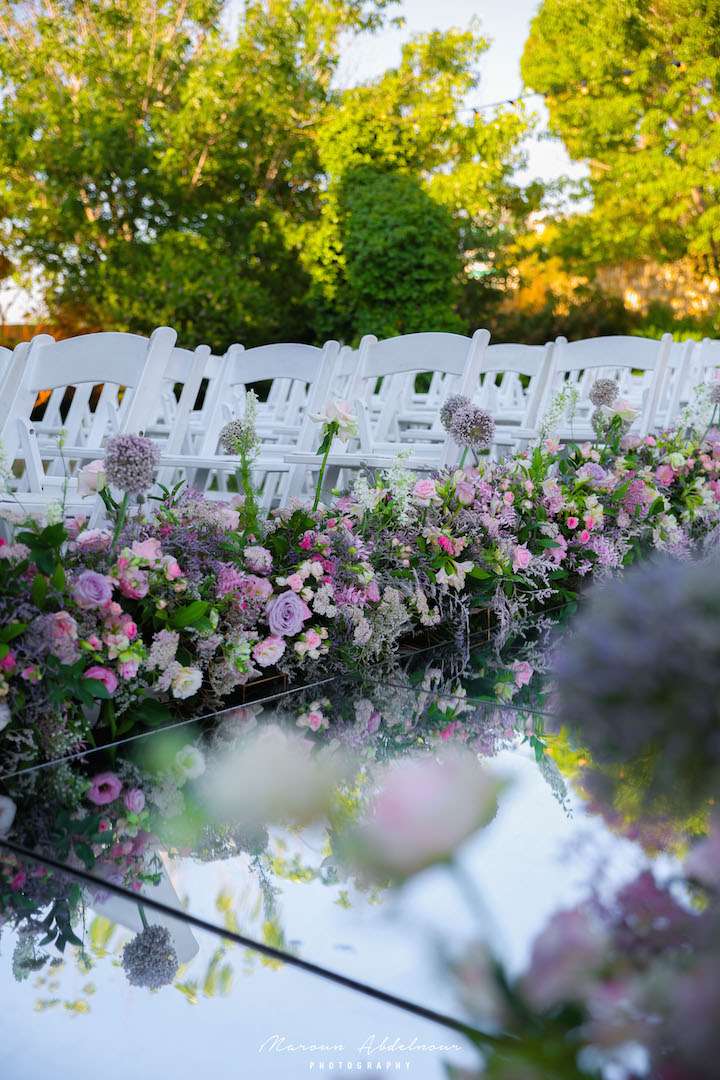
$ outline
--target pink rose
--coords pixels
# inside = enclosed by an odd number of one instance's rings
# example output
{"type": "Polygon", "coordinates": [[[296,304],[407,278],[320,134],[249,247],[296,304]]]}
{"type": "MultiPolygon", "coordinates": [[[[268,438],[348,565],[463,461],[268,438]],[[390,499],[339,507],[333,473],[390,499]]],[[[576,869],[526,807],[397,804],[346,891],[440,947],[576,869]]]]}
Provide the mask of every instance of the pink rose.
{"type": "Polygon", "coordinates": [[[110,546],[112,539],[112,535],[109,531],[102,529],[88,529],[79,533],[75,539],[75,543],[78,549],[83,552],[97,552],[107,550],[110,546]]]}
{"type": "Polygon", "coordinates": [[[103,608],[112,600],[112,582],[108,577],[93,570],[84,570],[75,581],[72,588],[72,596],[78,607],[84,610],[103,608]]]}
{"type": "Polygon", "coordinates": [[[96,459],[81,468],[78,473],[78,494],[82,497],[92,494],[96,494],[104,488],[106,484],[106,478],[104,460],[96,459]]]}
{"type": "Polygon", "coordinates": [[[122,595],[130,599],[141,599],[147,595],[149,588],[149,583],[147,573],[134,567],[126,566],[120,570],[119,577],[119,588],[122,595]]]}
{"type": "Polygon", "coordinates": [[[138,788],[134,788],[126,791],[123,799],[125,807],[130,813],[138,814],[144,809],[145,803],[145,797],[143,792],[138,788]]]}
{"type": "Polygon", "coordinates": [[[512,563],[514,571],[525,570],[533,559],[531,553],[525,545],[516,545],[513,551],[512,563]]]}
{"type": "Polygon", "coordinates": [[[83,678],[96,680],[102,683],[106,688],[110,695],[114,694],[118,686],[118,680],[114,672],[109,669],[99,665],[93,665],[85,671],[83,678]]]}
{"type": "Polygon", "coordinates": [[[413,491],[413,495],[421,502],[429,503],[431,500],[437,499],[437,495],[435,481],[429,478],[425,478],[416,482],[413,491]]]}
{"type": "Polygon", "coordinates": [[[183,572],[175,559],[171,556],[165,556],[163,560],[165,578],[170,581],[175,580],[181,577],[183,572]]]}
{"type": "Polygon", "coordinates": [[[517,660],[512,664],[512,668],[514,680],[516,687],[520,688],[530,682],[534,671],[533,667],[526,661],[521,661],[517,660]]]}
{"type": "Polygon", "coordinates": [[[161,543],[159,539],[151,537],[143,541],[137,541],[132,544],[131,550],[133,555],[146,561],[153,565],[159,562],[162,556],[161,543]]]}
{"type": "Polygon", "coordinates": [[[122,783],[115,773],[108,771],[96,775],[92,780],[90,789],[87,794],[87,798],[96,805],[105,805],[115,800],[120,794],[122,790],[122,783]]]}
{"type": "Polygon", "coordinates": [[[276,664],[285,651],[286,646],[284,641],[280,636],[271,635],[256,644],[252,651],[253,658],[260,667],[267,667],[276,664]]]}

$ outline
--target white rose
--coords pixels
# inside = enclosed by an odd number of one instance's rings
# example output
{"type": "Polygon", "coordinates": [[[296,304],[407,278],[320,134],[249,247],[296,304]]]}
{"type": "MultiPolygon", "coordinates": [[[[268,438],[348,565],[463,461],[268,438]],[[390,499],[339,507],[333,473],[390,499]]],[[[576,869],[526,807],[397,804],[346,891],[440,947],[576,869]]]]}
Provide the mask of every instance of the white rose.
{"type": "Polygon", "coordinates": [[[88,463],[79,470],[78,477],[78,494],[82,497],[97,493],[103,489],[106,485],[106,478],[104,462],[101,458],[88,463]]]}
{"type": "Polygon", "coordinates": [[[171,689],[173,697],[177,699],[185,699],[195,694],[200,687],[203,679],[202,673],[198,668],[186,666],[180,666],[173,676],[171,684],[171,689]]]}
{"type": "Polygon", "coordinates": [[[177,752],[175,759],[175,766],[184,779],[196,779],[204,773],[206,768],[206,762],[203,754],[199,749],[188,744],[177,752]]]}
{"type": "Polygon", "coordinates": [[[13,800],[6,796],[0,795],[0,836],[6,836],[9,832],[15,819],[16,811],[16,805],[13,800]]]}

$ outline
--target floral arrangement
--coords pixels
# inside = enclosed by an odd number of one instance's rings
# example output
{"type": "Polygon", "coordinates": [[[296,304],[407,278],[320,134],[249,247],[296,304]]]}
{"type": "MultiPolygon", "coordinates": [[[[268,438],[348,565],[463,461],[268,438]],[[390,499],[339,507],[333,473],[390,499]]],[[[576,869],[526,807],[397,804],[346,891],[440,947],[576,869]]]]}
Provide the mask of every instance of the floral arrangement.
{"type": "MultiPolygon", "coordinates": [[[[501,640],[521,618],[573,604],[583,580],[615,572],[655,550],[686,558],[712,539],[720,520],[720,437],[714,428],[702,437],[675,432],[639,439],[627,434],[625,419],[614,413],[597,444],[561,446],[555,439],[498,463],[476,454],[478,464],[419,479],[398,465],[370,484],[364,476],[330,506],[294,505],[261,518],[249,494],[225,503],[188,491],[165,492],[152,511],[142,497],[152,481],[157,450],[150,440],[125,435],[109,443],[105,473],[94,463],[84,469],[87,490],[103,492],[110,528],[88,528],[85,521],[22,522],[0,546],[0,757],[9,769],[58,756],[169,718],[217,710],[246,684],[275,673],[301,684],[325,673],[389,661],[402,642],[418,632],[465,633],[475,612],[490,611],[501,640]],[[131,513],[130,495],[141,501],[131,513]]],[[[471,445],[482,447],[489,420],[454,401],[451,419],[471,445]]],[[[225,440],[246,462],[255,444],[243,421],[225,440]]],[[[339,417],[327,414],[327,435],[344,434],[339,417]]]]}

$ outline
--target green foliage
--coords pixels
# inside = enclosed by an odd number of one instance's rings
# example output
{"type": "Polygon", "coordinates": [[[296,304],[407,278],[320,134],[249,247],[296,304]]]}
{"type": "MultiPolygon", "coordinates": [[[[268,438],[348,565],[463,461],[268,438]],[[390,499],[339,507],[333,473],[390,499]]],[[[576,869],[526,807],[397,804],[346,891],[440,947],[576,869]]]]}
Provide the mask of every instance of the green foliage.
{"type": "MultiPolygon", "coordinates": [[[[437,203],[445,207],[458,232],[458,252],[474,252],[524,201],[509,181],[527,121],[512,110],[463,123],[457,110],[477,80],[476,63],[487,44],[474,32],[435,33],[406,44],[400,65],[367,85],[342,91],[332,85],[341,47],[351,34],[375,31],[386,24],[395,0],[247,0],[232,35],[221,31],[222,0],[82,0],[0,0],[0,191],[5,221],[2,232],[9,259],[24,271],[40,271],[53,326],[67,332],[101,328],[144,332],[161,323],[174,324],[188,345],[203,338],[219,351],[236,339],[249,345],[281,339],[308,340],[323,331],[337,302],[360,289],[387,286],[367,274],[357,232],[369,202],[351,184],[358,168],[400,173],[427,193],[427,237],[433,242],[442,234],[442,256],[415,252],[417,263],[433,275],[451,263],[437,203]],[[345,274],[345,242],[352,247],[353,266],[345,274]]],[[[385,294],[359,297],[354,309],[362,319],[392,306],[385,294]]],[[[456,271],[444,297],[426,301],[435,325],[450,325],[437,311],[452,307],[456,271]]],[[[398,201],[401,182],[386,181],[388,197],[398,201]]],[[[415,219],[424,211],[419,189],[413,200],[415,219]]],[[[397,238],[404,243],[410,213],[397,238]]]]}
{"type": "Polygon", "coordinates": [[[347,339],[373,333],[382,338],[422,330],[462,331],[463,326],[455,311],[462,268],[457,227],[447,209],[433,200],[414,177],[395,172],[384,172],[368,166],[351,170],[344,177],[339,189],[340,235],[345,258],[344,274],[338,283],[332,314],[337,321],[337,333],[347,339]]]}
{"type": "Polygon", "coordinates": [[[686,255],[694,259],[699,270],[717,275],[720,271],[720,127],[716,121],[720,107],[720,0],[659,0],[651,5],[644,0],[545,0],[533,22],[521,65],[526,84],[544,94],[552,131],[563,139],[571,158],[589,163],[589,181],[580,188],[580,195],[592,195],[592,211],[575,215],[561,235],[566,256],[577,266],[616,263],[626,258],[672,260],[686,255]]]}

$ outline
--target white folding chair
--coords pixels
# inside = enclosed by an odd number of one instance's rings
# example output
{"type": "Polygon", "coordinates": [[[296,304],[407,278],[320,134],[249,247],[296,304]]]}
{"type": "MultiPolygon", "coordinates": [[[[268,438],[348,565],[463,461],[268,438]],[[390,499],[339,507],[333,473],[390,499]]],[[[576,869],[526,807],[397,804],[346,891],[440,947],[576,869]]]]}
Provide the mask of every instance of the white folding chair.
{"type": "Polygon", "coordinates": [[[80,500],[72,477],[48,476],[44,467],[41,446],[30,417],[39,393],[63,387],[95,386],[110,380],[116,385],[125,387],[130,398],[115,428],[109,427],[107,417],[96,417],[87,442],[80,445],[66,444],[62,454],[67,462],[102,457],[102,442],[106,434],[120,432],[136,433],[143,430],[157,401],[176,335],[174,330],[163,326],[155,331],[149,340],[136,335],[112,332],[87,335],[57,342],[47,335],[36,336],[7,377],[13,385],[3,408],[0,438],[9,459],[21,472],[18,489],[26,488],[17,499],[26,510],[42,510],[51,502],[57,501],[66,487],[66,506],[70,511],[87,510],[89,505],[80,500]]]}
{"type": "Polygon", "coordinates": [[[240,346],[231,346],[213,387],[205,431],[195,453],[161,453],[161,466],[181,471],[190,485],[203,491],[212,498],[225,493],[227,476],[237,468],[238,458],[218,451],[219,436],[224,426],[233,415],[225,408],[228,402],[233,403],[235,415],[242,408],[246,387],[261,381],[280,379],[287,383],[299,383],[302,388],[302,408],[295,411],[302,416],[298,423],[276,423],[273,428],[273,437],[284,441],[264,442],[254,463],[254,482],[261,491],[261,504],[268,509],[281,496],[281,477],[291,471],[284,455],[301,445],[301,432],[306,431],[305,440],[311,437],[310,413],[318,410],[328,393],[330,374],[340,349],[338,342],[329,341],[322,348],[301,344],[274,344],[245,350],[240,346]]]}
{"type": "Polygon", "coordinates": [[[643,380],[639,393],[635,394],[640,413],[635,428],[641,435],[647,434],[655,425],[660,401],[667,374],[672,338],[670,334],[666,334],[659,340],[628,336],[600,337],[568,343],[566,338],[560,337],[554,342],[552,370],[543,407],[549,406],[554,395],[569,384],[574,384],[579,394],[575,422],[561,427],[557,434],[562,439],[591,439],[595,437],[590,421],[593,407],[589,399],[589,393],[596,378],[615,375],[626,383],[619,382],[620,396],[627,387],[627,378],[641,372],[643,380]]]}
{"type": "MultiPolygon", "coordinates": [[[[388,394],[382,401],[377,419],[373,419],[368,400],[368,386],[375,388],[378,380],[411,372],[439,372],[451,377],[447,390],[472,397],[476,390],[484,355],[489,339],[488,330],[477,330],[471,340],[456,334],[433,333],[412,334],[380,341],[370,334],[361,340],[357,367],[348,390],[348,397],[357,410],[359,431],[358,447],[334,445],[328,457],[327,483],[331,487],[339,478],[341,470],[356,470],[363,467],[385,467],[392,464],[404,444],[385,438],[391,431],[398,402],[395,394],[388,394]]],[[[441,443],[433,441],[416,442],[409,447],[411,454],[406,463],[409,470],[430,471],[443,467],[456,457],[457,449],[445,438],[441,443]]],[[[320,462],[318,454],[305,451],[287,455],[286,460],[292,463],[318,469],[320,462]]]]}

